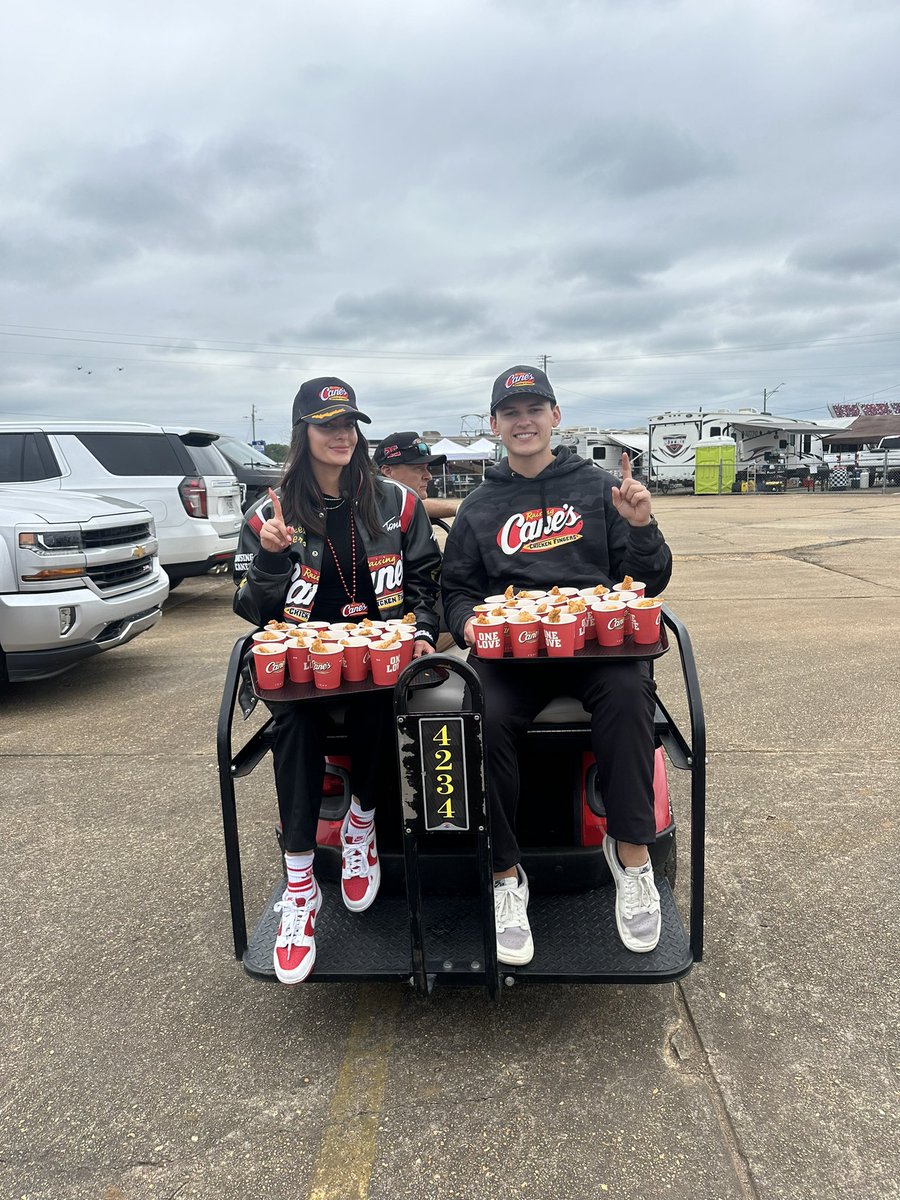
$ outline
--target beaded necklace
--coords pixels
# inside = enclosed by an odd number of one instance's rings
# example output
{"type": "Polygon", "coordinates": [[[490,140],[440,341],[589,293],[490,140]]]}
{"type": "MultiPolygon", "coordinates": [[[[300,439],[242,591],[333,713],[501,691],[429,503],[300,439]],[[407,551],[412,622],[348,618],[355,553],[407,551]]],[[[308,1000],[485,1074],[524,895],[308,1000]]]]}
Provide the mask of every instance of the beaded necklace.
{"type": "MultiPolygon", "coordinates": [[[[368,610],[367,604],[356,600],[357,586],[357,560],[355,526],[352,510],[348,508],[351,549],[351,585],[349,589],[336,552],[331,540],[328,536],[326,527],[325,541],[330,551],[342,586],[349,602],[341,608],[341,616],[350,617],[367,614],[368,610]]],[[[327,505],[327,498],[323,496],[326,508],[330,511],[335,511],[345,502],[343,496],[337,504],[327,505]]]]}

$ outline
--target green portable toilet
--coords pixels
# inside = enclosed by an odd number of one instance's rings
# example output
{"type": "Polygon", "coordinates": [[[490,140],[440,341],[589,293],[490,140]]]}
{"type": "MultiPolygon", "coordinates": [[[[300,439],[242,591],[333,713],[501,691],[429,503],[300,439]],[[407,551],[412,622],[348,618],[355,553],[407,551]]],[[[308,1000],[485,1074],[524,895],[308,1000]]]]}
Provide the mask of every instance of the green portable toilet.
{"type": "Polygon", "coordinates": [[[701,439],[696,443],[695,458],[695,494],[715,494],[730,493],[736,476],[736,444],[733,438],[722,437],[701,439]]]}

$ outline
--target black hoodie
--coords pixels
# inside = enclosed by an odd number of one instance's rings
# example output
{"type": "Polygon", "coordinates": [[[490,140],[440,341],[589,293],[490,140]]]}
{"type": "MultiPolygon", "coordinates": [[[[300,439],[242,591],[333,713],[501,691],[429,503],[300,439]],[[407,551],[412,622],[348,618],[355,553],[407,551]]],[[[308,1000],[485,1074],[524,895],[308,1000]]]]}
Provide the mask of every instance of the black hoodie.
{"type": "Polygon", "coordinates": [[[507,460],[485,471],[485,482],[464,500],[453,523],[444,551],[442,586],[445,619],[458,644],[462,646],[464,625],[473,614],[473,605],[512,586],[517,590],[530,587],[549,589],[552,585],[585,587],[599,583],[611,586],[629,575],[647,585],[647,595],[657,595],[671,579],[672,555],[655,521],[644,527],[631,527],[612,505],[611,488],[619,482],[608,472],[583,459],[564,446],[556,450],[553,462],[533,479],[513,473],[507,460]]]}

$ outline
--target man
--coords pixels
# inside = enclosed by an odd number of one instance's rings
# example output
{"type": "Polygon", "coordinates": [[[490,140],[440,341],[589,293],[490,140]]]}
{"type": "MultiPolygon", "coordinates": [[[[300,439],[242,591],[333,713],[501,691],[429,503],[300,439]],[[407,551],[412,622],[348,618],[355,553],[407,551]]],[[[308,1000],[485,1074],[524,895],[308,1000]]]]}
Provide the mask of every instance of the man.
{"type": "Polygon", "coordinates": [[[414,431],[391,433],[377,445],[373,457],[373,464],[380,473],[405,485],[415,492],[424,504],[427,515],[433,520],[455,516],[460,504],[459,500],[431,498],[427,495],[427,485],[433,479],[432,469],[442,467],[447,461],[444,455],[432,455],[426,443],[414,431]]]}
{"type": "MultiPolygon", "coordinates": [[[[647,595],[657,594],[671,578],[671,554],[652,516],[650,492],[632,476],[627,454],[622,456],[622,482],[564,447],[550,450],[551,433],[561,422],[561,413],[547,375],[532,366],[514,366],[496,379],[491,396],[491,427],[507,448],[507,460],[487,470],[484,483],[463,501],[445,546],[442,587],[445,620],[459,645],[473,645],[473,605],[509,587],[548,589],[554,585],[614,585],[628,574],[647,583],[647,595]]],[[[501,661],[471,660],[484,685],[488,777],[490,793],[498,959],[519,966],[533,957],[533,942],[527,918],[528,886],[514,832],[519,789],[516,739],[555,694],[576,695],[591,714],[592,742],[609,825],[603,849],[616,885],[616,924],[624,945],[638,954],[655,949],[660,933],[660,908],[647,846],[655,840],[653,789],[655,687],[647,663],[583,661],[512,669],[501,661]]]]}

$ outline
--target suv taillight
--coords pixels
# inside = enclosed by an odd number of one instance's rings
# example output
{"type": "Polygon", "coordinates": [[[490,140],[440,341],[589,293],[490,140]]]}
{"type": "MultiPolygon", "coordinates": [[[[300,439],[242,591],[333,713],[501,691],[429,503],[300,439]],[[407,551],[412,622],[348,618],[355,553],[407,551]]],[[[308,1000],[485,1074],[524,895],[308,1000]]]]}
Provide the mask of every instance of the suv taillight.
{"type": "Polygon", "coordinates": [[[197,518],[207,518],[208,514],[207,497],[207,491],[204,479],[200,477],[185,477],[179,485],[179,492],[185,509],[189,516],[197,518]]]}

